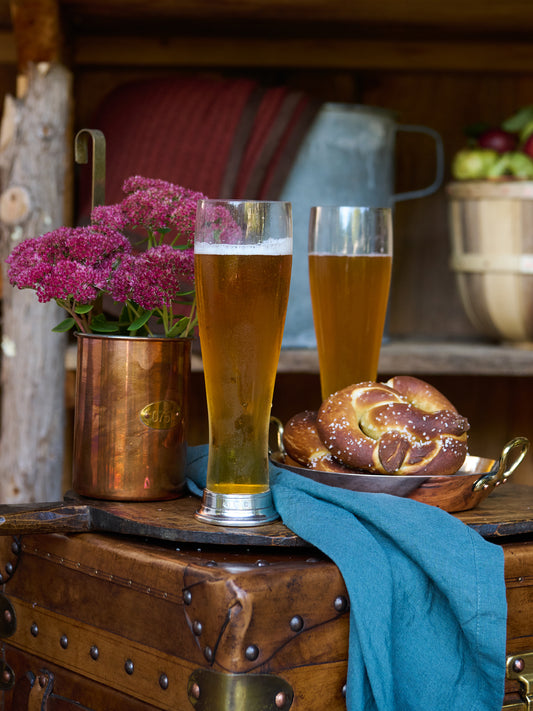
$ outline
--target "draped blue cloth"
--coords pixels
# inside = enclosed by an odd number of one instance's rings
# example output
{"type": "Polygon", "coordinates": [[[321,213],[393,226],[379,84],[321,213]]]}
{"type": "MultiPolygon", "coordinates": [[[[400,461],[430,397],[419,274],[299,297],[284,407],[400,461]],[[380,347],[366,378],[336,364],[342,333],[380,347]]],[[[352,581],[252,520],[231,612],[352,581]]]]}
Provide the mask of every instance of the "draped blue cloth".
{"type": "MultiPolygon", "coordinates": [[[[500,546],[487,541],[457,518],[432,506],[386,494],[361,493],[328,486],[271,465],[271,488],[275,506],[284,524],[300,537],[323,552],[337,565],[343,577],[350,600],[350,621],[347,696],[347,711],[501,711],[504,692],[507,606],[505,589],[503,551],[500,546]]],[[[190,491],[201,494],[206,478],[207,446],[189,448],[187,477],[190,491]]]]}

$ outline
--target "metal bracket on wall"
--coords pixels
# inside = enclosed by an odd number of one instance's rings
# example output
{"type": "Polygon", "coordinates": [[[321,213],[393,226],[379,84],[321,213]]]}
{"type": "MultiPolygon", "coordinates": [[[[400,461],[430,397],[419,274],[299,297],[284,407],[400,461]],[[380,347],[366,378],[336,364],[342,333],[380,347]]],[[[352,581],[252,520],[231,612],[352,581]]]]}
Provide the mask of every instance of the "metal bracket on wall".
{"type": "Polygon", "coordinates": [[[75,135],[75,161],[79,164],[86,164],[89,160],[89,143],[92,142],[92,186],[91,207],[105,204],[106,158],[106,146],[105,137],[102,131],[95,129],[82,129],[75,135]]]}
{"type": "Polygon", "coordinates": [[[190,675],[188,683],[188,698],[197,711],[226,711],[230,709],[234,711],[288,711],[292,704],[294,692],[288,682],[278,676],[269,674],[235,674],[221,673],[206,669],[197,669],[190,675]]]}

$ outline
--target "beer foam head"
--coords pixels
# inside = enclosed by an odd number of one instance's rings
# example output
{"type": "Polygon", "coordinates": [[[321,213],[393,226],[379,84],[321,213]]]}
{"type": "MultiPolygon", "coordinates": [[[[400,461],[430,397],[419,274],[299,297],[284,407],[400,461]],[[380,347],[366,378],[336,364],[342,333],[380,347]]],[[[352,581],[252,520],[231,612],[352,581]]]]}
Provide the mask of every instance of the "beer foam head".
{"type": "Polygon", "coordinates": [[[271,239],[265,240],[259,243],[233,244],[215,243],[196,241],[194,247],[195,254],[235,255],[283,255],[292,254],[292,239],[288,237],[278,239],[271,239]]]}

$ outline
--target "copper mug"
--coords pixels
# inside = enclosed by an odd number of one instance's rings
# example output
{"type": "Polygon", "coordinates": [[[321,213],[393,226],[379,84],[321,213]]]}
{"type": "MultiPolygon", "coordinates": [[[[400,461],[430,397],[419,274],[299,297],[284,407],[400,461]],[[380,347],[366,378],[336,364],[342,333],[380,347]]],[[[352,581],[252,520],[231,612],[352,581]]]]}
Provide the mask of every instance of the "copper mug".
{"type": "Polygon", "coordinates": [[[77,334],[78,343],[75,404],[73,471],[73,487],[77,494],[91,498],[135,501],[179,498],[185,486],[186,436],[191,339],[148,337],[144,338],[77,334]]]}

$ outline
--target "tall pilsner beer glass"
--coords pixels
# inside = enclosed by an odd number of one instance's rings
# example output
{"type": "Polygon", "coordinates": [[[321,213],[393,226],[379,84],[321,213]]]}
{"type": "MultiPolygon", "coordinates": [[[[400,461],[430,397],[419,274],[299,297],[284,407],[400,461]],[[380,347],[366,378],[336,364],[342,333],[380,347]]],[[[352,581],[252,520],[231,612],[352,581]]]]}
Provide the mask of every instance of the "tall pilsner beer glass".
{"type": "Polygon", "coordinates": [[[322,399],[343,388],[361,382],[376,379],[390,286],[392,263],[392,217],[390,208],[325,206],[311,208],[309,228],[309,274],[313,316],[317,341],[322,399]]]}
{"type": "Polygon", "coordinates": [[[207,482],[201,507],[195,516],[200,520],[221,525],[246,526],[259,525],[277,518],[269,488],[268,439],[271,406],[289,293],[292,256],[292,211],[290,202],[202,200],[198,203],[195,245],[195,275],[199,325],[209,418],[209,448],[207,482]]]}

